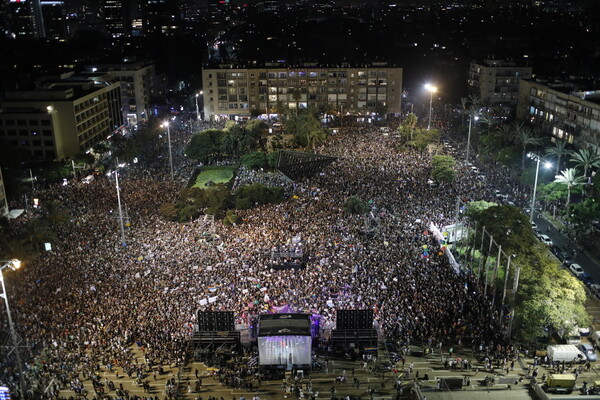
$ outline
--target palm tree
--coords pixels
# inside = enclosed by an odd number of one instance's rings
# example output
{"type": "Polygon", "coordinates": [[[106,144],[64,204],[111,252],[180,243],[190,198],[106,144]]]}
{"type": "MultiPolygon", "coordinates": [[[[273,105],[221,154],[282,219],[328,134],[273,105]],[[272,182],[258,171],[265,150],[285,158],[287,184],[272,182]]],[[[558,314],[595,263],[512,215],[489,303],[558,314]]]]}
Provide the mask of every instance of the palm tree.
{"type": "Polygon", "coordinates": [[[55,238],[54,232],[45,224],[39,220],[33,220],[25,226],[25,230],[26,238],[36,251],[40,250],[42,244],[51,239],[55,238]]]}
{"type": "Polygon", "coordinates": [[[485,124],[487,129],[486,130],[486,134],[490,134],[491,129],[495,123],[495,121],[493,115],[488,110],[484,110],[479,116],[479,119],[480,123],[485,124]]]}
{"type": "Polygon", "coordinates": [[[467,110],[468,98],[465,97],[461,97],[461,106],[462,110],[461,119],[461,127],[464,127],[464,118],[467,112],[467,110]]]}
{"type": "Polygon", "coordinates": [[[50,223],[50,225],[58,225],[63,223],[69,220],[69,216],[65,208],[59,201],[55,200],[50,200],[44,204],[44,209],[46,213],[44,219],[50,223]]]}
{"type": "Polygon", "coordinates": [[[534,146],[538,145],[542,142],[540,138],[536,136],[535,132],[530,128],[524,125],[524,123],[518,123],[514,122],[511,126],[511,129],[513,133],[514,142],[520,145],[522,150],[522,162],[521,169],[524,170],[525,168],[525,158],[528,146],[534,146]]]}
{"type": "Polygon", "coordinates": [[[12,238],[14,239],[5,239],[0,242],[0,258],[5,259],[10,259],[14,258],[18,259],[22,261],[30,259],[34,255],[34,250],[30,243],[25,239],[12,238]]]}
{"type": "Polygon", "coordinates": [[[568,208],[570,201],[571,191],[572,187],[582,184],[585,178],[581,176],[577,176],[577,171],[573,168],[562,170],[560,175],[556,175],[554,182],[557,183],[567,184],[568,194],[567,198],[566,207],[568,208]]]}
{"type": "Polygon", "coordinates": [[[589,148],[587,149],[581,149],[571,154],[570,161],[575,163],[579,167],[583,167],[584,172],[583,177],[587,179],[587,173],[589,169],[600,166],[600,155],[594,150],[589,148]]]}
{"type": "Polygon", "coordinates": [[[547,155],[556,156],[557,158],[555,173],[557,175],[560,169],[561,157],[565,155],[569,154],[569,150],[566,148],[567,142],[563,140],[556,140],[553,144],[553,146],[546,147],[545,152],[547,155]]]}

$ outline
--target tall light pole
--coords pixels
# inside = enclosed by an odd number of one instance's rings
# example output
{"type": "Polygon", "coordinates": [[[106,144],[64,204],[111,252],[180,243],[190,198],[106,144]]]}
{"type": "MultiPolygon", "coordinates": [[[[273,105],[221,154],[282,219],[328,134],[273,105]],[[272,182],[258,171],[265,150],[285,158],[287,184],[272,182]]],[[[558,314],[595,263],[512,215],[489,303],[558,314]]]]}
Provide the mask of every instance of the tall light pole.
{"type": "Polygon", "coordinates": [[[195,104],[196,108],[197,120],[200,120],[200,115],[198,102],[198,98],[200,95],[201,94],[197,93],[195,95],[195,104]]]}
{"type": "Polygon", "coordinates": [[[472,120],[475,119],[476,121],[480,118],[477,116],[470,115],[469,121],[468,132],[468,138],[466,152],[466,162],[467,164],[469,160],[470,144],[471,134],[472,124],[472,120]]]}
{"type": "Polygon", "coordinates": [[[115,171],[107,173],[108,176],[113,172],[115,176],[116,192],[117,192],[118,208],[121,236],[121,242],[122,246],[126,246],[126,240],[124,226],[124,220],[122,207],[120,195],[120,191],[118,175],[118,168],[126,165],[125,163],[119,164],[117,159],[117,165],[115,171]]]}
{"type": "Polygon", "coordinates": [[[0,280],[2,288],[2,293],[1,295],[4,299],[6,309],[8,318],[9,328],[17,360],[20,383],[21,398],[26,399],[26,385],[20,353],[18,345],[18,341],[11,315],[9,303],[3,276],[2,271],[6,268],[13,270],[20,268],[21,262],[17,259],[0,261],[2,264],[0,268],[0,280]]]}
{"type": "MultiPolygon", "coordinates": [[[[535,153],[528,153],[528,157],[532,159],[536,160],[536,171],[532,199],[530,209],[530,223],[533,219],[534,210],[536,195],[538,178],[540,165],[542,158],[539,154],[535,153]]],[[[545,168],[549,168],[553,166],[549,161],[544,163],[545,168]]]]}
{"type": "Polygon", "coordinates": [[[429,115],[429,118],[428,123],[427,130],[430,130],[432,117],[432,107],[433,93],[437,92],[437,88],[428,83],[425,85],[425,89],[430,93],[429,115]]]}
{"type": "Polygon", "coordinates": [[[169,156],[170,172],[171,180],[174,180],[173,164],[172,157],[172,151],[170,133],[170,125],[168,120],[167,120],[160,126],[168,128],[167,129],[168,145],[169,156]]]}

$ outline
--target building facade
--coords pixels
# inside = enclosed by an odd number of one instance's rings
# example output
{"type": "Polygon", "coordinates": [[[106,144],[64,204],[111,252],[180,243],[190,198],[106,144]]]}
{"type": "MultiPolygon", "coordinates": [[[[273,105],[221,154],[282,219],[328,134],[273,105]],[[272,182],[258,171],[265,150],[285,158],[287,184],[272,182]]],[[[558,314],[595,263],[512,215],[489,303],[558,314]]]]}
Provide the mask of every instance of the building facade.
{"type": "Polygon", "coordinates": [[[43,88],[33,91],[6,92],[5,100],[0,105],[0,140],[8,146],[29,155],[31,159],[62,159],[71,157],[90,148],[113,133],[116,128],[122,125],[119,83],[96,82],[87,80],[77,81],[60,80],[56,82],[46,83],[43,88]]]}
{"type": "Polygon", "coordinates": [[[550,131],[553,139],[564,140],[578,148],[586,148],[591,147],[600,153],[600,90],[587,91],[578,89],[573,85],[551,85],[521,79],[519,86],[520,90],[517,112],[517,119],[530,121],[546,131],[550,131]]]}
{"type": "Polygon", "coordinates": [[[492,106],[502,105],[514,107],[517,103],[519,91],[519,81],[522,79],[530,79],[532,76],[532,67],[517,66],[512,62],[493,60],[486,60],[482,63],[471,63],[469,71],[468,84],[470,94],[477,95],[483,103],[492,106]]]}
{"type": "Polygon", "coordinates": [[[150,99],[155,87],[155,69],[153,63],[145,62],[135,62],[133,63],[111,64],[90,66],[86,67],[87,73],[98,74],[108,74],[115,80],[119,82],[121,91],[121,103],[123,107],[123,121],[130,125],[135,125],[143,121],[147,120],[150,110],[150,99]]]}
{"type": "Polygon", "coordinates": [[[221,117],[248,116],[252,112],[271,114],[278,105],[286,106],[293,110],[312,107],[319,108],[325,107],[343,114],[394,113],[401,113],[402,69],[373,64],[369,67],[322,67],[305,65],[301,67],[285,67],[276,65],[253,69],[237,68],[233,67],[203,70],[204,114],[206,118],[217,116],[221,117]]]}

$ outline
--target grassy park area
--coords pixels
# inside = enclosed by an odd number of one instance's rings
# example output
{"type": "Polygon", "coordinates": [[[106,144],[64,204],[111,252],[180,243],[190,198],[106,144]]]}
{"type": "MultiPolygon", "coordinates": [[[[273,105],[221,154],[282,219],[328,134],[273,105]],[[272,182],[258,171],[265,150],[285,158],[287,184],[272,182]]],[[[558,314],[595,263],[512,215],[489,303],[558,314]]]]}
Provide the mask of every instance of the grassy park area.
{"type": "Polygon", "coordinates": [[[232,179],[234,175],[235,166],[208,166],[206,167],[202,167],[200,173],[197,175],[195,184],[192,186],[204,189],[211,186],[215,184],[226,183],[232,179]]]}

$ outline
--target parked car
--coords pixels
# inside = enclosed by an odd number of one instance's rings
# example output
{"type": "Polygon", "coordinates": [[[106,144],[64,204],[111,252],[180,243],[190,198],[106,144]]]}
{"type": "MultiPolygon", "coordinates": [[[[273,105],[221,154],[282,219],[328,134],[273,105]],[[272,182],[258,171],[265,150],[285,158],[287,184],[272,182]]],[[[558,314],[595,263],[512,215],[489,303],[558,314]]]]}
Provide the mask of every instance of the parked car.
{"type": "Polygon", "coordinates": [[[578,264],[576,263],[574,263],[569,266],[569,270],[578,278],[585,273],[585,272],[582,267],[578,264]]]}
{"type": "Polygon", "coordinates": [[[594,283],[589,286],[591,294],[597,297],[600,297],[600,284],[594,283]]]}
{"type": "Polygon", "coordinates": [[[550,251],[560,260],[562,260],[560,256],[561,252],[562,254],[562,249],[559,247],[555,245],[551,245],[553,246],[550,246],[550,251]]]}
{"type": "Polygon", "coordinates": [[[535,229],[537,230],[534,230],[534,235],[539,239],[541,239],[541,236],[545,235],[541,232],[543,231],[535,229]]]}
{"type": "Polygon", "coordinates": [[[551,238],[544,234],[542,234],[537,237],[543,242],[541,243],[543,243],[549,246],[552,246],[553,244],[553,240],[552,242],[551,238]]]}
{"type": "Polygon", "coordinates": [[[531,223],[532,229],[537,230],[538,227],[536,223],[532,221],[531,223]]]}
{"type": "Polygon", "coordinates": [[[588,286],[594,283],[593,277],[590,274],[586,273],[582,273],[578,278],[583,281],[584,285],[585,283],[587,287],[588,286]]]}
{"type": "Polygon", "coordinates": [[[588,361],[593,362],[598,360],[597,355],[592,345],[588,343],[583,343],[579,345],[579,350],[585,355],[588,360],[588,361]]]}

